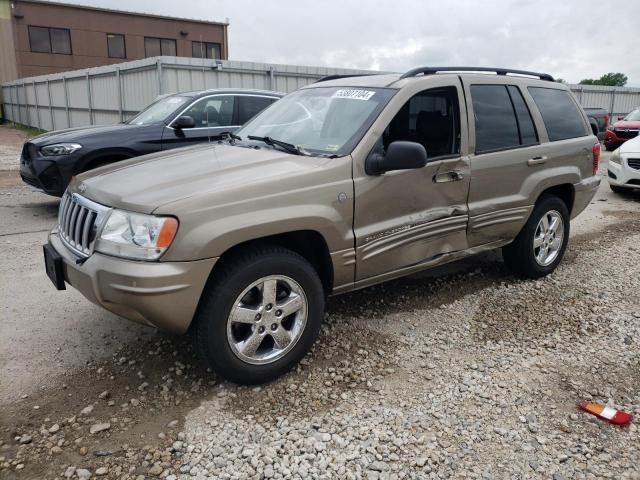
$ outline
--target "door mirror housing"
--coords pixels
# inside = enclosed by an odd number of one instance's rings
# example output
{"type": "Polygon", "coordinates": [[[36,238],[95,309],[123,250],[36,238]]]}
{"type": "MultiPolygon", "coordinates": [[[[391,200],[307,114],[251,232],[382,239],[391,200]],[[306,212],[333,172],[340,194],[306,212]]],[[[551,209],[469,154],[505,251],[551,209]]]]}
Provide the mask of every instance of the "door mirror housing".
{"type": "Polygon", "coordinates": [[[194,128],[195,126],[195,120],[190,116],[188,116],[184,115],[186,116],[181,116],[176,119],[173,123],[173,128],[178,129],[183,129],[194,128]]]}
{"type": "Polygon", "coordinates": [[[370,175],[378,175],[389,171],[417,169],[424,167],[427,163],[427,152],[423,145],[417,142],[403,141],[398,140],[393,142],[389,145],[385,154],[373,153],[367,158],[365,165],[366,173],[370,175]]]}

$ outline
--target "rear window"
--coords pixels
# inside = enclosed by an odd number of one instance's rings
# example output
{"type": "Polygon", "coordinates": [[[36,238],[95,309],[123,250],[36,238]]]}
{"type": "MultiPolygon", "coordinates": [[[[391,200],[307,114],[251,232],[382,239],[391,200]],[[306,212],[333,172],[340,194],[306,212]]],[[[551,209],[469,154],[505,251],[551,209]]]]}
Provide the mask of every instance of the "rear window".
{"type": "Polygon", "coordinates": [[[515,86],[497,85],[471,85],[471,92],[475,119],[476,141],[476,153],[500,150],[535,144],[539,140],[530,114],[520,91],[515,86]]]}
{"type": "Polygon", "coordinates": [[[550,141],[556,141],[584,136],[588,134],[583,117],[576,103],[573,99],[568,91],[541,87],[527,87],[531,95],[542,116],[548,135],[550,141]]]}

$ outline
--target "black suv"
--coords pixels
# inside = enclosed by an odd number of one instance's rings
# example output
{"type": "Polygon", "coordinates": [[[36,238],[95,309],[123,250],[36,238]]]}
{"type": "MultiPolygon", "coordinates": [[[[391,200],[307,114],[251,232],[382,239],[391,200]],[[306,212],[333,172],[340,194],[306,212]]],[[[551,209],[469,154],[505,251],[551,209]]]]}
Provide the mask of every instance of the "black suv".
{"type": "Polygon", "coordinates": [[[80,127],[50,132],[31,139],[24,144],[20,161],[20,173],[24,182],[55,196],[62,196],[72,176],[103,165],[149,153],[185,146],[218,138],[225,132],[232,132],[265,108],[283,96],[283,94],[269,91],[238,89],[217,89],[163,96],[130,120],[116,125],[80,127]]]}

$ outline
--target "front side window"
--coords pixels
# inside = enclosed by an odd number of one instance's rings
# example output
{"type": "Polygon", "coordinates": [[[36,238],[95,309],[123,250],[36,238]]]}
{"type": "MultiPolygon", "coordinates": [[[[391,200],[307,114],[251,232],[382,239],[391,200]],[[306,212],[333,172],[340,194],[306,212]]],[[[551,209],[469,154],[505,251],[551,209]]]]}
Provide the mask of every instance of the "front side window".
{"type": "Polygon", "coordinates": [[[235,133],[245,139],[249,136],[262,137],[266,136],[301,147],[314,154],[323,154],[340,156],[350,154],[375,119],[396,91],[392,89],[365,87],[319,87],[305,88],[292,93],[279,100],[256,116],[235,133]]]}
{"type": "Polygon", "coordinates": [[[200,100],[195,103],[180,115],[193,117],[196,128],[216,127],[223,126],[229,126],[233,125],[233,115],[235,98],[231,95],[225,95],[206,98],[200,100]]]}
{"type": "Polygon", "coordinates": [[[190,99],[190,97],[176,95],[162,98],[153,103],[126,123],[138,125],[146,125],[165,122],[171,118],[168,118],[179,109],[184,107],[190,99]]]}
{"type": "Polygon", "coordinates": [[[238,104],[238,122],[241,126],[263,110],[276,100],[272,98],[253,96],[237,96],[238,104]]]}
{"type": "Polygon", "coordinates": [[[564,90],[541,87],[528,87],[529,92],[533,98],[536,105],[542,116],[547,132],[550,141],[556,141],[585,136],[591,133],[587,129],[582,115],[576,103],[573,99],[570,92],[564,90]]]}
{"type": "Polygon", "coordinates": [[[120,34],[112,34],[108,33],[107,38],[108,56],[112,58],[126,58],[125,39],[124,35],[120,34]]]}
{"type": "Polygon", "coordinates": [[[221,51],[220,44],[208,42],[192,41],[192,57],[196,58],[219,59],[221,58],[221,51]]]}
{"type": "Polygon", "coordinates": [[[175,39],[169,39],[150,37],[144,37],[145,49],[145,57],[164,56],[176,56],[177,48],[175,39]]]}
{"type": "Polygon", "coordinates": [[[385,130],[382,139],[385,151],[391,142],[398,140],[417,142],[424,146],[430,158],[455,154],[459,153],[459,109],[456,89],[451,87],[420,92],[409,100],[396,115],[385,130]]]}
{"type": "Polygon", "coordinates": [[[44,27],[28,26],[30,45],[31,52],[42,53],[49,53],[70,55],[72,53],[71,48],[70,32],[68,29],[44,27]]]}

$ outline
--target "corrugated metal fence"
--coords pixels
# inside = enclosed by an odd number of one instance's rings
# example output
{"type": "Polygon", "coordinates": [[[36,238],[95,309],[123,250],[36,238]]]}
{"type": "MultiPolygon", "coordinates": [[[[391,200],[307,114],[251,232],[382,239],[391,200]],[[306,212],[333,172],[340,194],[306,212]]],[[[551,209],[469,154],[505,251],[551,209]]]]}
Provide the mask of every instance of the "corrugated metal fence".
{"type": "Polygon", "coordinates": [[[574,85],[569,86],[583,107],[587,108],[592,107],[602,108],[609,112],[612,118],[612,121],[616,121],[618,116],[623,116],[635,109],[640,107],[640,88],[614,87],[591,85],[574,85]]]}
{"type": "Polygon", "coordinates": [[[113,65],[22,79],[2,84],[2,94],[5,118],[15,123],[50,130],[97,124],[113,124],[124,120],[145,107],[161,94],[226,87],[263,89],[284,92],[291,92],[326,75],[368,73],[362,70],[354,70],[320,67],[297,66],[175,57],[155,57],[113,65]]]}
{"type": "MultiPolygon", "coordinates": [[[[156,57],[113,65],[16,80],[2,85],[2,94],[5,118],[13,122],[46,130],[51,130],[96,124],[113,124],[124,120],[148,105],[160,94],[224,87],[265,89],[286,92],[291,92],[326,75],[341,74],[374,73],[366,71],[320,67],[297,66],[234,61],[207,60],[177,57],[156,57]]],[[[584,107],[602,107],[611,114],[613,120],[640,106],[640,88],[623,88],[582,85],[571,85],[571,89],[584,107]]]]}

